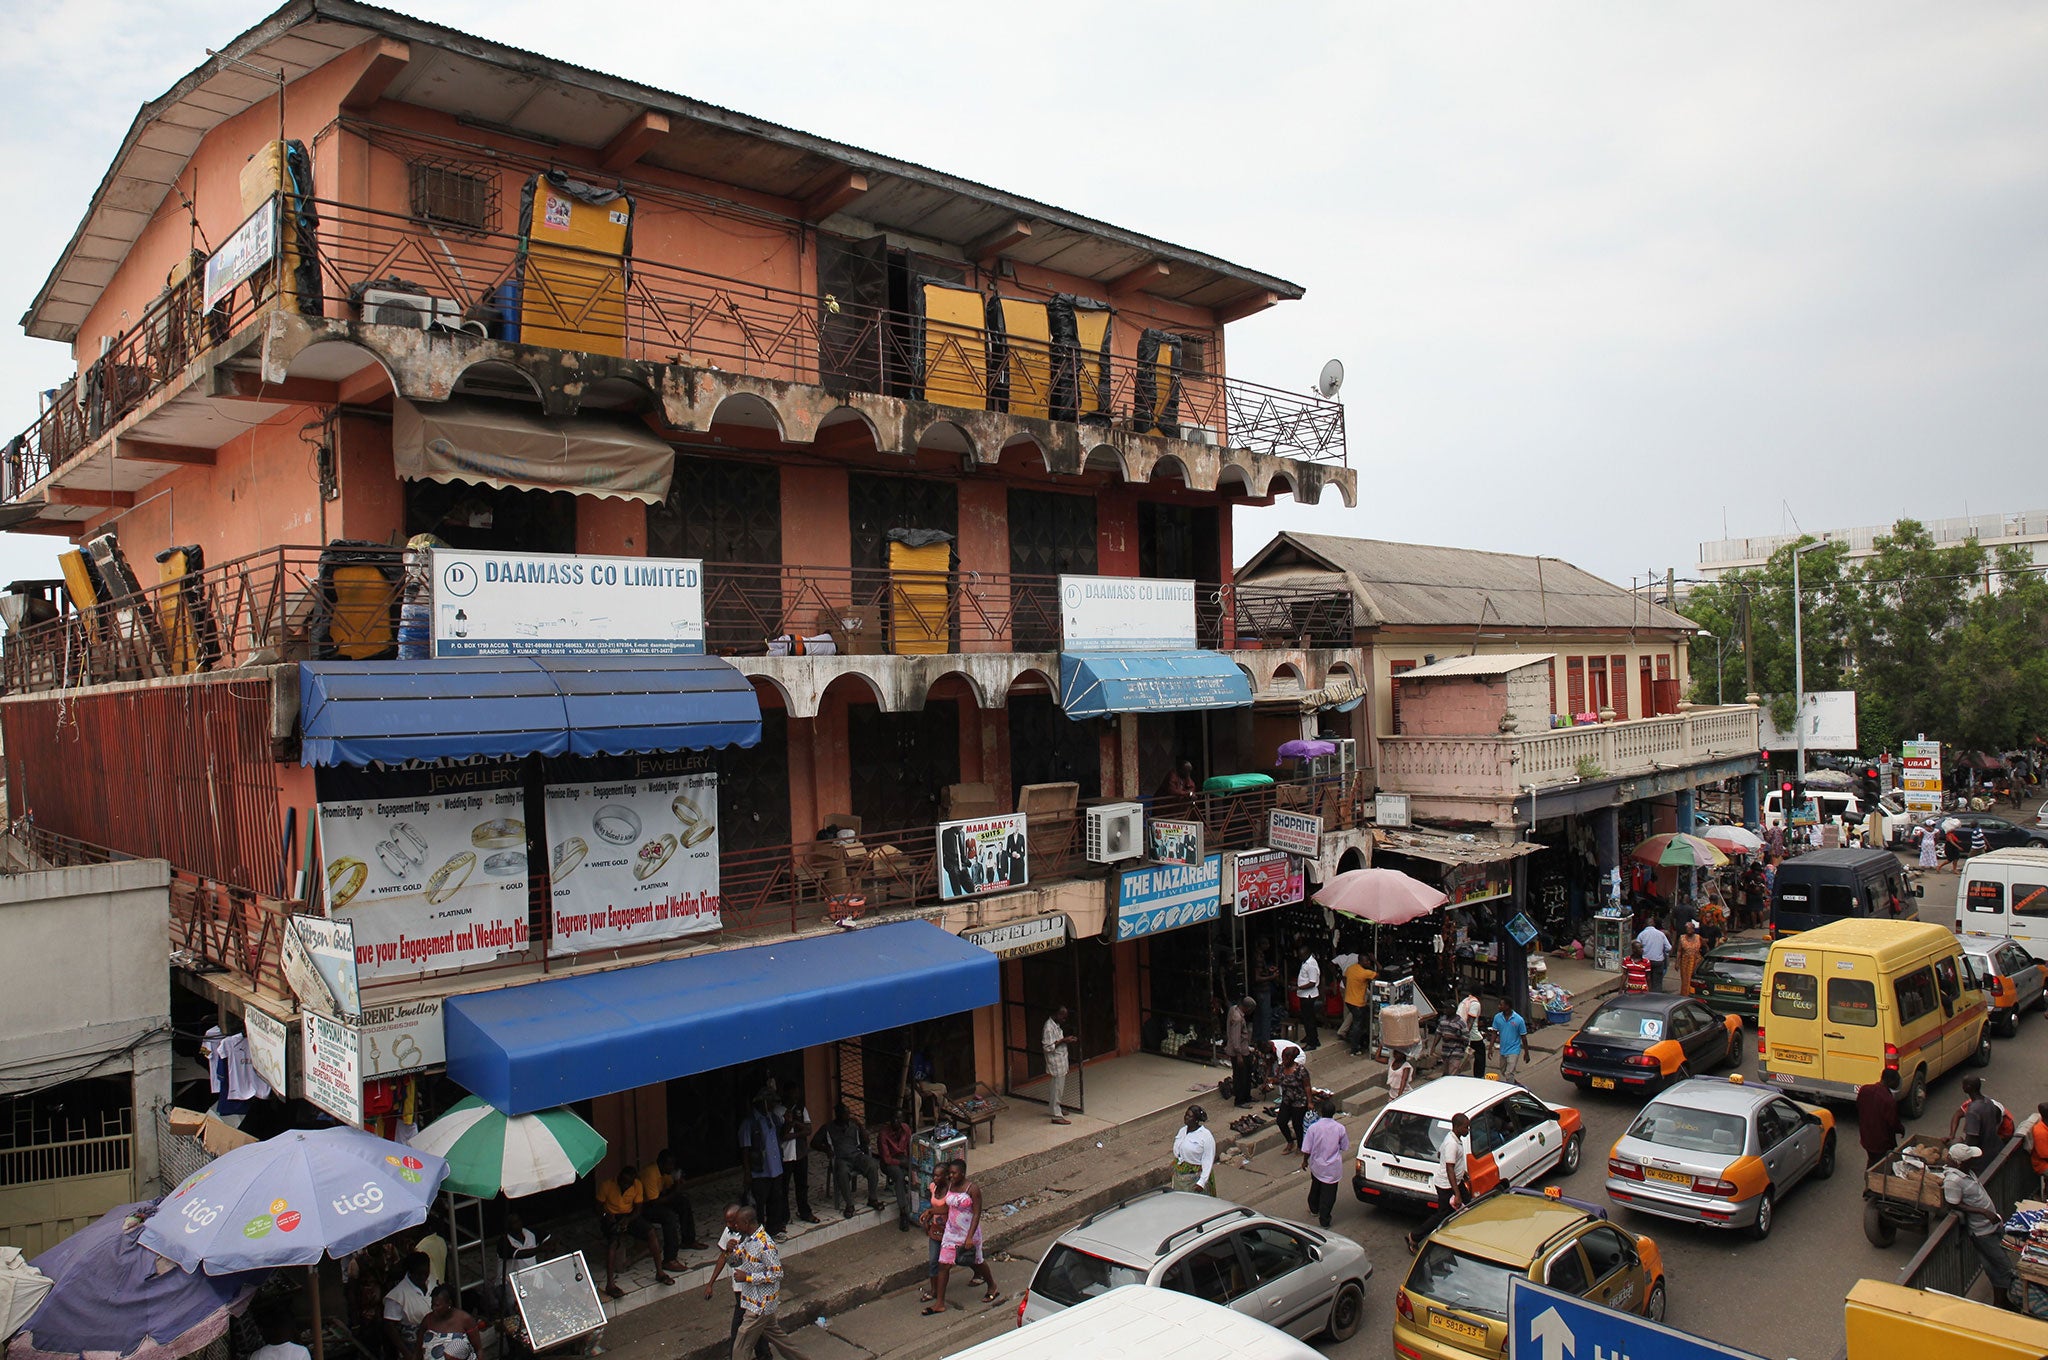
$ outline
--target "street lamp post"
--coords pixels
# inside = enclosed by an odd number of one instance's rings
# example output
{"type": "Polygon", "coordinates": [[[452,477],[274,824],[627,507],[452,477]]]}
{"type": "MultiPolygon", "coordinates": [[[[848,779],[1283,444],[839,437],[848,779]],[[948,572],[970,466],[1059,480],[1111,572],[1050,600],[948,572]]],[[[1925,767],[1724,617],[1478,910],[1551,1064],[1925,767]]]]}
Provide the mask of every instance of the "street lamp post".
{"type": "Polygon", "coordinates": [[[1725,702],[1723,692],[1723,660],[1725,649],[1725,640],[1710,632],[1703,630],[1697,636],[1715,640],[1717,645],[1716,690],[1716,706],[1722,706],[1725,702]]]}
{"type": "Polygon", "coordinates": [[[1795,725],[1796,777],[1802,781],[1805,773],[1805,730],[1803,720],[1803,703],[1805,695],[1803,676],[1803,649],[1802,626],[1803,602],[1800,586],[1800,558],[1805,553],[1826,545],[1824,540],[1795,547],[1792,562],[1792,582],[1794,613],[1795,677],[1795,725]]]}

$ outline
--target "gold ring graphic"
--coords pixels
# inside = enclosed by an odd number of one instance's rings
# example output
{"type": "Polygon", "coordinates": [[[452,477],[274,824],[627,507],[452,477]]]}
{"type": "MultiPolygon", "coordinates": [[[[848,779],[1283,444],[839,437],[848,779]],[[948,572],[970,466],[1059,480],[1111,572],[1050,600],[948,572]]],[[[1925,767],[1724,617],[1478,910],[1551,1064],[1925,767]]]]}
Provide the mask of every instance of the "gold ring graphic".
{"type": "Polygon", "coordinates": [[[568,876],[584,859],[588,852],[588,844],[581,836],[571,836],[554,848],[552,859],[552,877],[558,881],[568,876]]]}
{"type": "Polygon", "coordinates": [[[664,866],[674,853],[678,844],[676,836],[665,834],[655,840],[651,840],[640,847],[636,856],[635,873],[636,881],[644,881],[652,877],[664,866]]]}
{"type": "Polygon", "coordinates": [[[526,838],[524,821],[512,818],[500,818],[477,825],[471,832],[472,844],[479,848],[490,849],[507,849],[523,847],[526,838]]]}
{"type": "Polygon", "coordinates": [[[681,843],[684,848],[693,848],[707,840],[716,833],[716,824],[711,822],[699,822],[691,827],[684,833],[681,843]]]}
{"type": "Polygon", "coordinates": [[[344,906],[359,892],[366,882],[367,866],[362,860],[351,857],[343,857],[330,862],[327,871],[328,896],[330,908],[344,906]]]}
{"type": "Polygon", "coordinates": [[[473,852],[464,851],[451,858],[431,875],[426,885],[425,898],[429,905],[438,905],[452,897],[461,889],[476,866],[477,858],[473,852]]]}

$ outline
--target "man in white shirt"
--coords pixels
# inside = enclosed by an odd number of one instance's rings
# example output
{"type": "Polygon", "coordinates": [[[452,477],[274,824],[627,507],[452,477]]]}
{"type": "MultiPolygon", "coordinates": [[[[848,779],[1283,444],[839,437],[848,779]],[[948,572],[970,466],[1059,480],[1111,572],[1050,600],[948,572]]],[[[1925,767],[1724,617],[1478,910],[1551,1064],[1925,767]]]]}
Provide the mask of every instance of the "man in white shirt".
{"type": "Polygon", "coordinates": [[[291,1315],[284,1308],[277,1308],[262,1320],[262,1334],[266,1344],[252,1353],[249,1360],[311,1360],[309,1351],[293,1339],[296,1329],[291,1315]]]}
{"type": "Polygon", "coordinates": [[[1636,937],[1636,942],[1642,946],[1644,959],[1650,963],[1650,990],[1654,993],[1662,992],[1669,954],[1672,946],[1669,938],[1652,919],[1636,937]]]}
{"type": "Polygon", "coordinates": [[[1418,1251],[1420,1245],[1441,1223],[1469,1201],[1468,1167],[1470,1154],[1470,1120],[1465,1113],[1453,1115],[1450,1130],[1439,1143],[1436,1167],[1432,1175],[1432,1188],[1438,1202],[1432,1214],[1405,1240],[1411,1258],[1418,1251]]]}
{"type": "Polygon", "coordinates": [[[431,1310],[431,1296],[439,1281],[432,1275],[430,1259],[425,1253],[416,1251],[407,1258],[404,1276],[386,1292],[382,1306],[382,1315],[386,1337],[394,1355],[403,1357],[413,1355],[421,1322],[431,1310]]]}
{"type": "Polygon", "coordinates": [[[1304,950],[1303,959],[1297,974],[1295,987],[1300,1006],[1300,1018],[1304,1033],[1302,1045],[1307,1051],[1320,1048],[1320,987],[1321,971],[1313,950],[1304,950]]]}
{"type": "Polygon", "coordinates": [[[1468,991],[1457,1007],[1455,1013],[1456,1017],[1464,1026],[1471,1059],[1473,1077],[1483,1079],[1487,1073],[1487,1046],[1483,1015],[1483,1004],[1476,991],[1468,991]]]}
{"type": "Polygon", "coordinates": [[[1045,1023],[1041,1037],[1046,1072],[1049,1079],[1049,1100],[1051,1123],[1064,1126],[1071,1123],[1064,1115],[1062,1104],[1066,1076],[1069,1070],[1070,1052],[1078,1043],[1078,1037],[1065,1034],[1064,1025],[1069,1016],[1068,1008],[1061,1005],[1045,1023]]]}

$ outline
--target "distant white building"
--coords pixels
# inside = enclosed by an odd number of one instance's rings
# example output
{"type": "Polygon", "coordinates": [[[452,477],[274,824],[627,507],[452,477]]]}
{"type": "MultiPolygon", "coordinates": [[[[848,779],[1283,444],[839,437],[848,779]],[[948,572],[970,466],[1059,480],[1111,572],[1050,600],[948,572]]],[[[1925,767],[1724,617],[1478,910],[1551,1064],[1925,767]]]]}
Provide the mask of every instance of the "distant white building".
{"type": "MultiPolygon", "coordinates": [[[[2026,548],[2035,564],[2048,566],[2048,510],[1949,518],[1923,521],[1937,546],[1957,546],[1975,538],[1986,547],[2015,546],[2026,548]]],[[[1734,570],[1761,568],[1773,553],[1802,536],[1795,533],[1757,537],[1731,538],[1700,544],[1698,573],[1710,581],[1734,570]]],[[[1848,544],[1851,561],[1870,556],[1876,551],[1876,539],[1893,531],[1890,524],[1814,532],[1812,536],[1848,544]]]]}

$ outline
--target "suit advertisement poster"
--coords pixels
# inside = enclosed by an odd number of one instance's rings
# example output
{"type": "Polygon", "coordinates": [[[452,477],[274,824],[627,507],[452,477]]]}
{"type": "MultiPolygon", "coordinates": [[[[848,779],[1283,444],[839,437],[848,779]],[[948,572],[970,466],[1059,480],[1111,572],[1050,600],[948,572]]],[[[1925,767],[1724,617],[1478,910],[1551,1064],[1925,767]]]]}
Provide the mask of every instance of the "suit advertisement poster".
{"type": "Polygon", "coordinates": [[[939,824],[937,830],[940,894],[943,899],[952,900],[1022,887],[1029,882],[1026,822],[1024,814],[1008,814],[939,824]]]}

